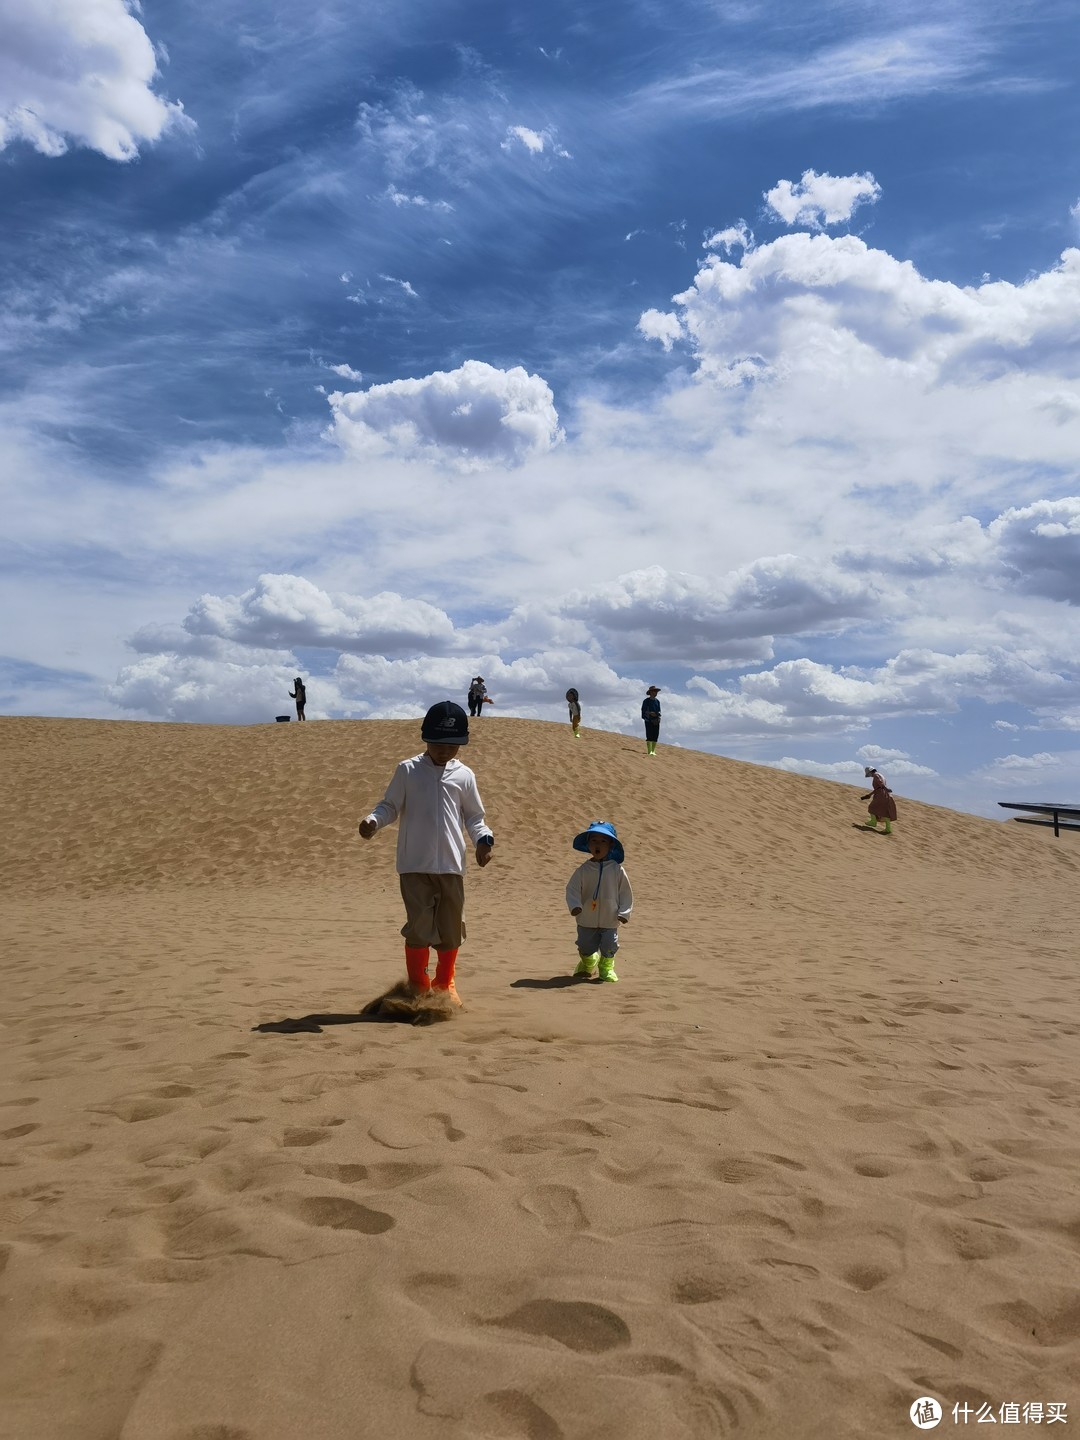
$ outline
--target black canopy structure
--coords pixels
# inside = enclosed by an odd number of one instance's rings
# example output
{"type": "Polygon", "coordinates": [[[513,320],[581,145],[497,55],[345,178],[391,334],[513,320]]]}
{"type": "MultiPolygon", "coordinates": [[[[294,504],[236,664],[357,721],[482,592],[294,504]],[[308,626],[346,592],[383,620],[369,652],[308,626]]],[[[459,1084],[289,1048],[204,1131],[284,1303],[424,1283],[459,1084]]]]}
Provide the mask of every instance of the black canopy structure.
{"type": "Polygon", "coordinates": [[[1019,823],[1024,823],[1045,826],[1053,826],[1055,836],[1059,836],[1061,830],[1080,830],[1080,806],[1046,803],[997,802],[1003,808],[1033,812],[1032,814],[1011,817],[1019,823]]]}

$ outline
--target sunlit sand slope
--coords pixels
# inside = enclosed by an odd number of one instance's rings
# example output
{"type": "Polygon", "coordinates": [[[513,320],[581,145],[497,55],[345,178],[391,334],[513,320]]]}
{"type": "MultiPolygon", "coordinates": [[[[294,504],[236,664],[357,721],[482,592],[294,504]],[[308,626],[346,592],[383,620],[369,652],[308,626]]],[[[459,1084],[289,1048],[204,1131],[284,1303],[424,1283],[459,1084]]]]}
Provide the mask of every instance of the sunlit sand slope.
{"type": "Polygon", "coordinates": [[[639,739],[485,715],[468,750],[497,838],[493,865],[467,874],[468,937],[458,968],[465,1009],[448,1025],[357,1024],[358,1008],[402,973],[393,833],[360,842],[355,823],[380,798],[395,761],[420,749],[417,722],[330,722],[237,728],[0,718],[5,824],[0,829],[0,1440],[355,1440],[355,1436],[636,1440],[737,1435],[770,1440],[908,1436],[917,1395],[976,1407],[1061,1402],[1080,1424],[1080,1002],[1077,983],[1080,841],[905,801],[894,837],[861,832],[859,790],[664,746],[649,760],[639,739]],[[576,831],[597,817],[617,823],[636,896],[613,985],[567,983],[575,935],[562,898],[576,831]],[[320,1030],[255,1032],[257,1023],[322,1015],[320,1030]]]}

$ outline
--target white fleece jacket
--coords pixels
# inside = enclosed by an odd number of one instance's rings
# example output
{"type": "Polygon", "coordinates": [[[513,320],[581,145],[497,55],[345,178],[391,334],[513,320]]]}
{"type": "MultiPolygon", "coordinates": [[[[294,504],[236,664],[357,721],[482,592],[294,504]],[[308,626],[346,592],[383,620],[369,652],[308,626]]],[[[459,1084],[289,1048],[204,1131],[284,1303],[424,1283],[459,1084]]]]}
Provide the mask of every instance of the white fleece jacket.
{"type": "Polygon", "coordinates": [[[384,798],[367,818],[375,821],[379,829],[399,821],[396,864],[397,873],[463,874],[465,855],[463,826],[474,843],[492,833],[486,822],[474,772],[455,758],[443,766],[438,766],[424,753],[398,763],[384,798]]]}
{"type": "Polygon", "coordinates": [[[613,860],[597,861],[590,858],[577,869],[571,877],[566,890],[567,905],[570,911],[580,906],[582,913],[575,917],[578,924],[588,928],[609,929],[615,927],[620,918],[628,918],[632,910],[633,896],[629,879],[623,867],[613,860]]]}

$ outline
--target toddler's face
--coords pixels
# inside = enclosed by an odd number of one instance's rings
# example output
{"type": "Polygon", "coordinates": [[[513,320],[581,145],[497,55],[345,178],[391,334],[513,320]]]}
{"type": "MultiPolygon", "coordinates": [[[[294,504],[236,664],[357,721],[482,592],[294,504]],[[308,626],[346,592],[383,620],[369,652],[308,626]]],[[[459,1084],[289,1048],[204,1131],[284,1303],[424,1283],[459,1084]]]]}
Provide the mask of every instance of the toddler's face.
{"type": "Polygon", "coordinates": [[[612,843],[610,837],[598,835],[590,835],[587,841],[591,858],[602,861],[608,857],[612,843]]]}

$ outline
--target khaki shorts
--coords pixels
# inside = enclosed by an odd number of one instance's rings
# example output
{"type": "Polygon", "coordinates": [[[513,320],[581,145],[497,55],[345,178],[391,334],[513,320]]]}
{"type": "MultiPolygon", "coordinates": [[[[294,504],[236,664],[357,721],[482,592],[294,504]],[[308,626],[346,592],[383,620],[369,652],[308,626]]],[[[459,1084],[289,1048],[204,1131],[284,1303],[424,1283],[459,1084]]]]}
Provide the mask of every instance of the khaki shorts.
{"type": "Polygon", "coordinates": [[[401,893],[406,907],[406,923],[401,931],[407,946],[414,947],[458,948],[467,933],[463,921],[464,883],[462,875],[410,872],[399,875],[401,893]]]}

